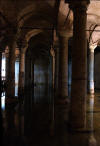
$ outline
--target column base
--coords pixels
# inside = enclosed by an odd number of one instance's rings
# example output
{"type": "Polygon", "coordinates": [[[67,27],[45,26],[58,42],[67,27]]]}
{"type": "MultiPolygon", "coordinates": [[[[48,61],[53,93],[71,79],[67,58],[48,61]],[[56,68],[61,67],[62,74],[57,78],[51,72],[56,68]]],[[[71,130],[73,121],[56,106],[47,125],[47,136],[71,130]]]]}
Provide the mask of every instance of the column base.
{"type": "Polygon", "coordinates": [[[94,94],[94,81],[89,81],[89,89],[88,89],[90,94],[94,94]]]}
{"type": "Polygon", "coordinates": [[[88,141],[88,145],[91,146],[97,146],[97,142],[93,134],[94,133],[92,133],[89,138],[88,141]]]}
{"type": "Polygon", "coordinates": [[[90,89],[89,92],[89,94],[94,94],[94,92],[95,94],[94,89],[90,89]]]}

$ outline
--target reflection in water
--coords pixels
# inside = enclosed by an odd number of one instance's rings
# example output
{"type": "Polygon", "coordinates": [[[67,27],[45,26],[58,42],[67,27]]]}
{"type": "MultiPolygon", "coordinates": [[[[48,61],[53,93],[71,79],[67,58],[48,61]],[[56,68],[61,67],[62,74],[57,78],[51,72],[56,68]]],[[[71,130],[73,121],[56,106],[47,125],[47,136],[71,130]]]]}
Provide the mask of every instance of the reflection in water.
{"type": "Polygon", "coordinates": [[[1,106],[2,110],[5,110],[5,93],[2,93],[1,102],[1,106]]]}
{"type": "Polygon", "coordinates": [[[18,96],[18,85],[19,84],[15,85],[15,96],[18,96]]]}
{"type": "Polygon", "coordinates": [[[89,146],[97,146],[97,143],[95,138],[93,134],[91,134],[89,140],[89,146]]]}
{"type": "Polygon", "coordinates": [[[71,98],[71,85],[68,85],[68,97],[71,98]]]}
{"type": "MultiPolygon", "coordinates": [[[[5,92],[3,92],[1,96],[1,106],[2,110],[5,110],[5,92]]],[[[18,86],[15,86],[15,96],[19,95],[18,94],[18,86]]]]}
{"type": "MultiPolygon", "coordinates": [[[[14,140],[15,136],[19,138],[23,137],[24,133],[24,124],[25,124],[29,130],[29,135],[30,133],[29,140],[31,139],[32,145],[40,145],[41,143],[45,146],[49,145],[50,146],[56,146],[54,145],[61,146],[87,146],[87,142],[88,143],[88,146],[96,146],[97,144],[96,140],[94,136],[93,130],[94,130],[93,124],[94,96],[89,97],[89,103],[88,105],[89,109],[88,116],[89,127],[91,132],[89,135],[86,133],[85,134],[81,133],[71,133],[67,132],[66,123],[65,119],[60,119],[62,125],[56,125],[55,130],[55,135],[52,140],[48,133],[50,132],[49,129],[49,128],[53,128],[49,126],[51,121],[50,119],[51,115],[50,113],[48,104],[45,104],[41,105],[42,100],[42,96],[43,96],[46,94],[45,87],[41,85],[41,87],[39,86],[36,93],[35,93],[37,96],[37,98],[41,98],[41,101],[39,101],[39,104],[34,104],[32,113],[30,110],[30,107],[27,108],[29,108],[29,112],[24,112],[23,108],[24,108],[22,103],[14,107],[15,108],[6,109],[6,114],[4,118],[5,125],[4,125],[6,130],[5,140],[9,134],[9,138],[10,137],[13,144],[11,145],[9,144],[7,145],[13,146],[15,145],[15,141],[14,140]],[[24,123],[26,117],[24,117],[24,113],[25,115],[26,113],[27,119],[26,123],[24,123]],[[89,136],[88,142],[87,140],[87,136],[88,137],[89,136]],[[38,96],[39,94],[40,96],[40,97],[38,96]],[[29,116],[32,115],[32,117],[29,116]],[[58,130],[61,129],[61,131],[58,130]]],[[[63,110],[66,117],[67,113],[68,112],[65,108],[58,105],[56,105],[55,114],[55,123],[53,124],[57,124],[59,116],[61,116],[62,118],[63,110]]],[[[2,96],[2,107],[4,110],[5,104],[5,96],[2,96]]],[[[44,102],[44,99],[48,97],[46,95],[43,99],[44,102]]],[[[28,95],[28,100],[29,98],[29,93],[28,95]]],[[[5,146],[8,144],[6,143],[6,145],[5,146]]]]}
{"type": "Polygon", "coordinates": [[[15,96],[18,96],[18,86],[19,74],[19,62],[20,61],[16,60],[15,65],[15,96]]]}
{"type": "Polygon", "coordinates": [[[43,103],[45,102],[43,101],[48,102],[48,95],[49,97],[48,92],[48,84],[47,86],[44,84],[37,84],[34,88],[34,103],[43,103]]]}
{"type": "Polygon", "coordinates": [[[89,113],[90,111],[89,116],[89,122],[90,128],[89,126],[91,133],[90,132],[89,142],[89,146],[96,146],[97,144],[96,140],[94,136],[93,129],[94,131],[93,122],[93,115],[94,101],[94,95],[91,95],[89,101],[89,113]]]}

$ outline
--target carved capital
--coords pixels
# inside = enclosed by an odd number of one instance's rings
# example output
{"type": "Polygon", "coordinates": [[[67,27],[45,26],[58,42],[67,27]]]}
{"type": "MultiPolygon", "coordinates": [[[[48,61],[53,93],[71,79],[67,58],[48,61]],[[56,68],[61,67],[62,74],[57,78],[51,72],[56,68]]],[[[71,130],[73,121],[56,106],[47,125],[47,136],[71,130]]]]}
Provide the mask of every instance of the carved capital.
{"type": "Polygon", "coordinates": [[[94,51],[97,46],[97,44],[90,44],[89,47],[90,51],[93,52],[94,52],[94,51]]]}
{"type": "Polygon", "coordinates": [[[59,37],[63,37],[68,39],[68,38],[72,37],[73,33],[70,29],[69,31],[67,30],[62,31],[64,30],[60,31],[59,30],[58,35],[59,37]]]}
{"type": "Polygon", "coordinates": [[[24,39],[18,39],[17,41],[17,45],[20,51],[22,48],[27,48],[28,46],[28,42],[24,39]]]}
{"type": "Polygon", "coordinates": [[[53,48],[52,49],[51,47],[50,52],[53,57],[55,57],[55,52],[53,48]]]}
{"type": "Polygon", "coordinates": [[[75,12],[82,13],[86,13],[89,2],[89,0],[74,0],[76,1],[70,0],[69,5],[70,9],[71,9],[75,12]]]}

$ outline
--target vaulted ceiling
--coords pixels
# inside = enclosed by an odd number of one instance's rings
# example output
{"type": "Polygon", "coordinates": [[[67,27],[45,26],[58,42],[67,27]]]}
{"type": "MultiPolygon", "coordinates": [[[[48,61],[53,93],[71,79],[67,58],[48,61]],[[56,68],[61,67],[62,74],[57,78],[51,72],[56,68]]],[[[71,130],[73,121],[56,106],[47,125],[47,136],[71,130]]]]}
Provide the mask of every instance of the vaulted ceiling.
{"type": "MultiPolygon", "coordinates": [[[[73,14],[71,10],[69,8],[67,3],[65,3],[65,0],[36,0],[9,0],[0,0],[0,42],[2,42],[2,41],[7,43],[7,38],[10,38],[9,37],[8,33],[16,33],[16,30],[19,30],[18,31],[19,38],[22,38],[27,40],[28,41],[33,37],[38,34],[43,32],[48,31],[48,32],[46,37],[49,38],[53,28],[57,26],[58,32],[64,32],[67,36],[67,31],[72,31],[73,27],[73,14]]],[[[86,30],[87,32],[87,38],[91,40],[89,41],[93,43],[94,43],[100,40],[99,35],[100,32],[97,30],[100,30],[100,26],[99,28],[100,22],[100,1],[96,0],[91,0],[87,11],[87,26],[86,30]],[[92,32],[91,38],[92,39],[90,39],[90,35],[92,32]]],[[[39,35],[39,39],[36,39],[40,41],[40,38],[43,42],[43,35],[39,35]]],[[[37,41],[36,41],[37,43],[39,42],[37,41]]]]}

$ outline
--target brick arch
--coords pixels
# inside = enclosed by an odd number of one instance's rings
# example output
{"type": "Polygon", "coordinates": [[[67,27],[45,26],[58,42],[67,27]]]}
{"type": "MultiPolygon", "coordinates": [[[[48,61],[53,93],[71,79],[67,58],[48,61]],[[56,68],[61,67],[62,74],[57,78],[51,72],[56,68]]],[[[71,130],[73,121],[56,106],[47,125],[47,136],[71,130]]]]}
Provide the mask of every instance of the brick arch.
{"type": "MultiPolygon", "coordinates": [[[[25,35],[24,38],[27,42],[28,43],[29,42],[31,38],[43,33],[43,34],[46,33],[48,34],[48,38],[46,38],[46,42],[49,42],[51,40],[47,39],[50,37],[49,33],[48,33],[41,29],[36,29],[28,31],[25,35]]],[[[24,49],[26,50],[27,48],[24,49]]],[[[37,43],[37,42],[36,41],[36,43],[37,43]]],[[[45,43],[45,42],[44,41],[44,43],[45,43]]],[[[26,51],[25,51],[25,52],[26,52],[26,51]]]]}
{"type": "Polygon", "coordinates": [[[32,37],[44,31],[41,29],[33,29],[35,30],[31,30],[26,33],[25,38],[27,41],[27,43],[30,39],[32,37]]]}
{"type": "Polygon", "coordinates": [[[20,12],[19,13],[17,18],[18,26],[21,27],[22,27],[27,20],[31,18],[34,19],[34,15],[35,17],[38,13],[39,14],[42,16],[43,13],[43,17],[48,21],[52,21],[53,14],[54,8],[49,5],[48,3],[45,3],[41,5],[40,6],[38,2],[31,2],[33,3],[27,6],[20,12]]]}
{"type": "Polygon", "coordinates": [[[94,25],[92,25],[90,33],[89,44],[92,45],[97,45],[100,41],[100,25],[97,24],[93,26],[94,25]]]}

